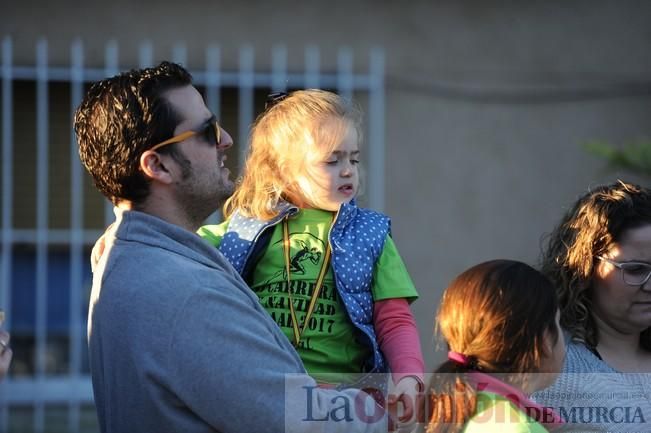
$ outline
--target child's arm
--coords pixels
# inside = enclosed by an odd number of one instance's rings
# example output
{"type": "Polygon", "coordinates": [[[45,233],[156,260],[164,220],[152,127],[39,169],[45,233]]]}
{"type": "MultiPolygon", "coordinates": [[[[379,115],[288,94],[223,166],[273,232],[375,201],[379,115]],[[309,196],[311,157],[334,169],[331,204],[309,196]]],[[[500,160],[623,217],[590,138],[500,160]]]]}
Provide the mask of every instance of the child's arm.
{"type": "Polygon", "coordinates": [[[379,345],[389,364],[395,386],[388,400],[390,411],[398,409],[398,402],[402,403],[402,414],[395,413],[398,421],[409,427],[416,420],[419,409],[418,396],[424,389],[424,365],[417,328],[406,299],[402,298],[389,299],[376,301],[374,307],[374,324],[379,345]]]}
{"type": "Polygon", "coordinates": [[[383,250],[374,267],[372,292],[374,300],[374,325],[378,343],[390,367],[395,387],[388,401],[389,407],[397,408],[398,401],[403,404],[402,416],[398,416],[398,420],[406,425],[412,424],[418,411],[419,395],[423,390],[424,363],[421,350],[419,337],[415,321],[409,307],[409,303],[417,298],[418,294],[390,235],[386,240],[383,250]]]}
{"type": "Polygon", "coordinates": [[[388,236],[384,245],[383,250],[374,267],[372,293],[374,300],[374,326],[379,345],[388,362],[393,374],[393,381],[397,384],[403,377],[413,375],[422,385],[424,366],[417,327],[408,304],[417,298],[418,294],[392,238],[388,236]]]}
{"type": "Polygon", "coordinates": [[[424,364],[417,327],[406,298],[397,298],[376,301],[374,305],[374,326],[380,347],[387,360],[392,372],[392,377],[395,384],[406,376],[412,376],[417,379],[422,388],[423,384],[424,364]]]}

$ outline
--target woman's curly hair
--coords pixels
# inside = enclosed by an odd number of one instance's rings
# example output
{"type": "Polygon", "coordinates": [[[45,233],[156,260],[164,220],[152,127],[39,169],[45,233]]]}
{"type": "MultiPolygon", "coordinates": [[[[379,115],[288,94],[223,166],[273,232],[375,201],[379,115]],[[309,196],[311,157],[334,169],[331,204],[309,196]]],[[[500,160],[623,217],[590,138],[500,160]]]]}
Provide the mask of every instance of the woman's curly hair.
{"type": "MultiPolygon", "coordinates": [[[[557,289],[561,314],[561,324],[571,335],[574,340],[581,342],[592,348],[597,346],[599,338],[597,328],[591,313],[592,306],[591,291],[596,262],[595,257],[608,253],[628,230],[651,224],[651,190],[640,186],[619,180],[613,184],[597,186],[579,198],[548,237],[546,245],[542,253],[542,272],[553,282],[557,289]]],[[[641,335],[640,345],[647,350],[651,350],[651,328],[647,328],[641,335]]]]}

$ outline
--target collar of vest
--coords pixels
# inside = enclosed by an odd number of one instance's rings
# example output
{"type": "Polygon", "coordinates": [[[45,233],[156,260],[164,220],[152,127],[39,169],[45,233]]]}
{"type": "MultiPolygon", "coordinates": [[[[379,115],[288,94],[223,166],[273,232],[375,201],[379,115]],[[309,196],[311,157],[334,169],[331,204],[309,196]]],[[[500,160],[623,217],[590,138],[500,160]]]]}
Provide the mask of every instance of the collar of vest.
{"type": "MultiPolygon", "coordinates": [[[[266,223],[269,225],[274,225],[283,218],[288,215],[290,216],[294,215],[300,211],[300,208],[284,200],[280,200],[276,206],[277,215],[266,223]]],[[[357,212],[358,208],[356,203],[356,199],[353,199],[349,202],[341,204],[337,212],[337,216],[336,221],[346,221],[357,212]]]]}

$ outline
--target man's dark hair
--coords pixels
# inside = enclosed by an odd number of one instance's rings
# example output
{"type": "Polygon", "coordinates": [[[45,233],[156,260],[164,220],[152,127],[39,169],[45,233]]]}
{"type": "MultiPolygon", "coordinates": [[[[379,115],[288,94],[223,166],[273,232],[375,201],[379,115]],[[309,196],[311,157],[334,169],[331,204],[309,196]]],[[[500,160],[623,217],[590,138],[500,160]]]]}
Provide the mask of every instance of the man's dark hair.
{"type": "MultiPolygon", "coordinates": [[[[166,98],[162,97],[166,91],[191,84],[192,78],[188,71],[178,64],[163,62],[156,67],[129,71],[93,84],[75,113],[74,126],[79,146],[80,159],[92,177],[97,188],[116,205],[120,199],[140,203],[149,195],[149,182],[139,169],[140,155],[152,146],[173,136],[175,127],[181,120],[166,98]]],[[[161,152],[175,152],[175,144],[161,148],[161,152]]]]}

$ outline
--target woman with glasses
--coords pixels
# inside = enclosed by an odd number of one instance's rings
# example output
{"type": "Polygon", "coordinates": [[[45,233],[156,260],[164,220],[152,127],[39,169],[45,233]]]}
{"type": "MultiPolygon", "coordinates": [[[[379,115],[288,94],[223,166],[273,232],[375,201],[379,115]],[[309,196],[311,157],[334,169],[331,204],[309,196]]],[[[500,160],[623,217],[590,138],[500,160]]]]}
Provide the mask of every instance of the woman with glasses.
{"type": "Polygon", "coordinates": [[[550,235],[542,259],[542,271],[556,285],[561,313],[561,324],[567,334],[567,347],[563,373],[552,387],[535,396],[539,402],[557,409],[570,425],[582,431],[647,431],[651,421],[650,380],[651,364],[651,220],[651,189],[619,181],[612,184],[597,187],[580,197],[550,235]]]}

